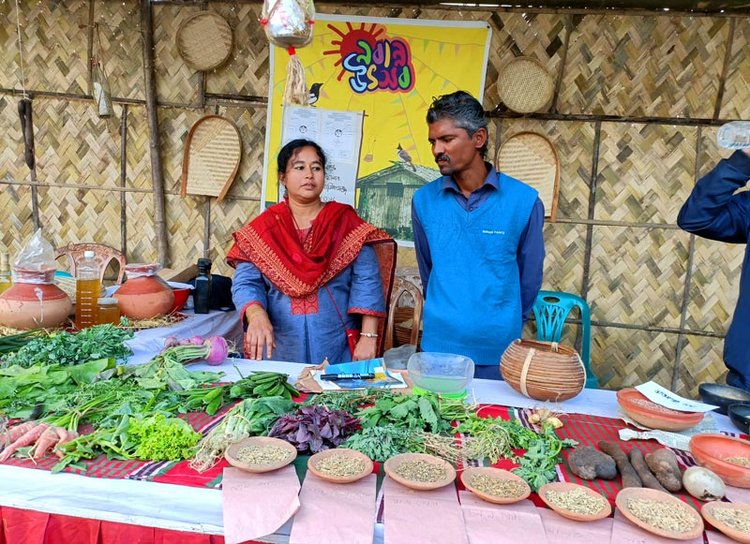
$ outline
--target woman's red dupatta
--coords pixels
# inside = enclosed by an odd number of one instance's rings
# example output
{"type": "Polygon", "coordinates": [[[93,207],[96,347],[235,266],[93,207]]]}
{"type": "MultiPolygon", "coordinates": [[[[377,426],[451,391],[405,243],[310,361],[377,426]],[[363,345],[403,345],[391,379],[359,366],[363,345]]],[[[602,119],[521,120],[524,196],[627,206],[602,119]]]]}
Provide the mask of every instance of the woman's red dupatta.
{"type": "MultiPolygon", "coordinates": [[[[289,206],[283,201],[269,208],[255,219],[233,234],[235,242],[227,255],[227,260],[233,267],[239,262],[251,262],[281,291],[291,297],[305,297],[315,292],[355,260],[365,243],[388,242],[393,245],[395,254],[395,243],[387,233],[362,220],[351,206],[331,201],[325,205],[314,220],[309,234],[303,245],[298,236],[296,225],[289,206]]],[[[386,297],[390,296],[390,286],[383,284],[386,297]]]]}

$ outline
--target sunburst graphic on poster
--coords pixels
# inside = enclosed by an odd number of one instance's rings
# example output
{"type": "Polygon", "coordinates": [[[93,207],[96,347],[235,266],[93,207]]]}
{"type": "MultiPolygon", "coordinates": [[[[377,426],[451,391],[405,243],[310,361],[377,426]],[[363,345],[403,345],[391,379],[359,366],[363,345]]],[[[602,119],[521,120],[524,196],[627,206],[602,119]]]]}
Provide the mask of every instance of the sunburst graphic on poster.
{"type": "MultiPolygon", "coordinates": [[[[485,22],[384,19],[317,14],[312,44],[296,51],[304,67],[312,108],[340,111],[358,112],[363,115],[356,162],[348,181],[356,190],[355,206],[360,215],[366,220],[386,230],[399,240],[408,243],[412,240],[410,204],[414,191],[439,176],[427,139],[426,112],[434,97],[464,89],[482,101],[491,30],[485,22]]],[[[277,202],[279,197],[275,157],[283,142],[284,109],[282,102],[289,56],[284,50],[271,48],[271,81],[266,136],[266,161],[263,185],[263,206],[277,202]]],[[[321,134],[320,138],[335,142],[334,135],[321,134]]],[[[329,128],[325,125],[319,128],[324,133],[329,128]]]]}

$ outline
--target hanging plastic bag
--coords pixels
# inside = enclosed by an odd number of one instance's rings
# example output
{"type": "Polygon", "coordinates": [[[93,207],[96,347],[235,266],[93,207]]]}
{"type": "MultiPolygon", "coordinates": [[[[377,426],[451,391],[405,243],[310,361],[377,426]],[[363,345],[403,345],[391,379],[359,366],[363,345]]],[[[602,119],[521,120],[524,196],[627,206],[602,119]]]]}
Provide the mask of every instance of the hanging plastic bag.
{"type": "Polygon", "coordinates": [[[309,105],[309,93],[306,85],[304,68],[296,54],[295,49],[306,46],[312,40],[315,12],[313,0],[264,0],[260,22],[270,43],[285,48],[290,56],[283,102],[285,104],[309,105]]]}
{"type": "Polygon", "coordinates": [[[286,48],[299,48],[309,44],[312,38],[312,26],[314,22],[315,12],[313,0],[264,0],[261,16],[261,24],[269,41],[275,45],[286,48]]]}
{"type": "Polygon", "coordinates": [[[50,243],[43,237],[41,229],[38,229],[26,245],[22,248],[13,264],[13,269],[12,274],[14,283],[24,283],[51,284],[54,280],[54,275],[57,268],[55,257],[54,249],[50,243]]]}

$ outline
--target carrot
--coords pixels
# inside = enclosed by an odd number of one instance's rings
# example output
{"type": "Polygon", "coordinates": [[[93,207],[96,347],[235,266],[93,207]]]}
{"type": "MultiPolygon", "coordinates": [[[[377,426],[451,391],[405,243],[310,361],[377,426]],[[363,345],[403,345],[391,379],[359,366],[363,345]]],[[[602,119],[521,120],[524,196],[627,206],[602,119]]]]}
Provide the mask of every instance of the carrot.
{"type": "Polygon", "coordinates": [[[60,439],[54,425],[46,429],[41,435],[32,449],[33,453],[33,459],[36,460],[41,459],[60,439]]]}
{"type": "Polygon", "coordinates": [[[29,421],[10,428],[3,434],[2,441],[2,446],[6,446],[12,443],[25,433],[29,431],[37,425],[37,421],[29,421]]]}
{"type": "Polygon", "coordinates": [[[78,433],[74,431],[68,431],[60,427],[56,427],[56,431],[61,440],[55,445],[54,453],[61,459],[65,456],[64,452],[58,449],[58,447],[78,437],[78,433]]]}
{"type": "Polygon", "coordinates": [[[43,423],[37,425],[22,435],[0,453],[0,462],[4,462],[14,454],[19,448],[31,445],[35,442],[48,427],[48,425],[43,423]]]}

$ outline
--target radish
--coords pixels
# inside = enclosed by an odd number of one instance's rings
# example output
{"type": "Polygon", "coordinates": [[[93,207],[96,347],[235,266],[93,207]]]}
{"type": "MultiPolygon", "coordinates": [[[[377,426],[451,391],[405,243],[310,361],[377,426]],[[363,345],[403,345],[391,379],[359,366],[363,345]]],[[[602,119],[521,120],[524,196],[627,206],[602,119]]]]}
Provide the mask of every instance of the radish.
{"type": "Polygon", "coordinates": [[[205,359],[210,365],[220,365],[228,356],[229,347],[225,339],[219,336],[213,336],[206,339],[196,336],[190,339],[190,344],[173,346],[163,350],[159,356],[166,359],[171,359],[181,364],[187,364],[205,359]],[[199,344],[193,344],[199,337],[203,341],[199,344]]]}
{"type": "Polygon", "coordinates": [[[177,337],[172,335],[173,336],[169,336],[164,339],[164,348],[169,348],[174,346],[179,345],[179,341],[177,337]]]}
{"type": "Polygon", "coordinates": [[[209,365],[219,365],[225,361],[228,355],[229,347],[226,340],[220,336],[213,336],[206,339],[206,344],[210,346],[210,350],[206,359],[209,365]]]}
{"type": "Polygon", "coordinates": [[[194,345],[202,345],[208,341],[201,336],[194,336],[189,339],[189,344],[194,345]]]}

